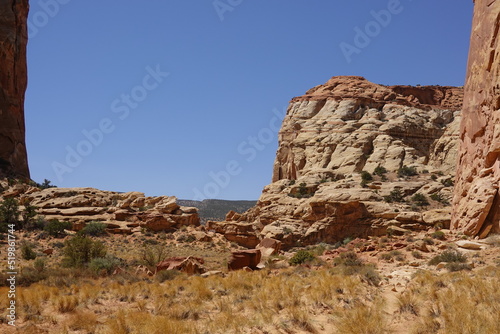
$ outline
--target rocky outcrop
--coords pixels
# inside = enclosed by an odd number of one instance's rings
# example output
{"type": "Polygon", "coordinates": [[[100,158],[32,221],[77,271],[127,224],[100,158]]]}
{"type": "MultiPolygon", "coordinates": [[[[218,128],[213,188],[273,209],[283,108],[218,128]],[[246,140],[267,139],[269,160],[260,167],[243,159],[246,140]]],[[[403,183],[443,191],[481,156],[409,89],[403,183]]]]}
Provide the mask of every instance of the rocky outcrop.
{"type": "Polygon", "coordinates": [[[457,168],[455,193],[453,201],[453,208],[452,227],[472,236],[486,237],[490,232],[500,232],[500,74],[500,0],[476,0],[475,5],[464,97],[463,116],[460,132],[460,150],[457,168]]]}
{"type": "Polygon", "coordinates": [[[29,178],[29,173],[25,140],[24,105],[24,97],[27,84],[26,46],[28,37],[27,30],[28,0],[1,0],[0,5],[0,176],[18,177],[29,178]]]}
{"type": "MultiPolygon", "coordinates": [[[[279,145],[273,171],[273,183],[265,187],[257,205],[243,214],[229,213],[224,222],[209,222],[206,228],[225,234],[226,238],[249,248],[255,247],[262,238],[274,238],[283,242],[283,248],[325,242],[333,243],[348,237],[363,237],[385,233],[388,226],[416,229],[427,229],[428,225],[422,218],[423,211],[446,208],[452,194],[452,179],[456,163],[462,89],[454,87],[427,86],[421,87],[376,85],[361,77],[344,76],[331,78],[327,83],[311,89],[303,96],[292,99],[279,134],[279,145]],[[412,198],[417,192],[425,201],[412,198]]],[[[450,212],[444,211],[435,221],[443,224],[449,221],[450,212]]]]}
{"type": "Polygon", "coordinates": [[[0,181],[0,186],[6,190],[0,194],[4,197],[17,197],[22,204],[29,204],[36,207],[38,215],[43,216],[46,221],[54,219],[72,222],[75,230],[81,230],[88,222],[95,221],[106,223],[109,232],[128,234],[145,229],[153,231],[172,231],[185,226],[200,226],[200,220],[196,208],[179,206],[176,202],[176,198],[172,196],[146,197],[143,193],[137,192],[120,193],[89,188],[50,188],[42,190],[38,188],[24,184],[17,184],[9,187],[7,181],[0,181]]]}

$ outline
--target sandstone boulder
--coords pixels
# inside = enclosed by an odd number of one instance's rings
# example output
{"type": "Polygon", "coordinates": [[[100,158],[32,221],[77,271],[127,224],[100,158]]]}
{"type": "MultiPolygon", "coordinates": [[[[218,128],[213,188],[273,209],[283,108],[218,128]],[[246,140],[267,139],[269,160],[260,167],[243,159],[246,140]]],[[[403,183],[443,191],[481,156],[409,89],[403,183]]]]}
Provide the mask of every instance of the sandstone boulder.
{"type": "Polygon", "coordinates": [[[189,256],[190,257],[175,257],[169,258],[157,264],[156,269],[156,273],[157,273],[163,270],[177,270],[185,273],[189,275],[202,274],[207,270],[203,267],[204,261],[202,258],[193,257],[189,256]]]}
{"type": "Polygon", "coordinates": [[[230,260],[228,264],[228,270],[237,270],[242,269],[246,267],[250,268],[254,270],[258,269],[258,266],[261,260],[261,251],[258,249],[252,249],[254,250],[233,251],[230,260]]]}

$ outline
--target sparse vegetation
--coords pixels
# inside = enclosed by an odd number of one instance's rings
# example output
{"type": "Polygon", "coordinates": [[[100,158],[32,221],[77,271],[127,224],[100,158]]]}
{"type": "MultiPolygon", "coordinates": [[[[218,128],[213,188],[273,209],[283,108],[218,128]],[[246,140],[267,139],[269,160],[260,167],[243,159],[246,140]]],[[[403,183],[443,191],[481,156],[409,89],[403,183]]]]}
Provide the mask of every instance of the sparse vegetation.
{"type": "Polygon", "coordinates": [[[400,188],[394,188],[396,189],[392,190],[388,196],[384,196],[384,201],[389,203],[396,202],[403,202],[404,200],[404,195],[400,188]]]}
{"type": "Polygon", "coordinates": [[[95,240],[95,241],[88,237],[83,235],[77,235],[72,238],[68,240],[64,243],[65,245],[63,252],[65,256],[63,260],[63,265],[70,267],[80,267],[86,265],[93,259],[98,258],[102,258],[106,256],[106,250],[105,246],[102,242],[95,240]]]}
{"type": "Polygon", "coordinates": [[[445,240],[446,238],[446,236],[444,232],[439,230],[434,232],[433,232],[431,236],[432,236],[432,238],[440,240],[445,240]]]}
{"type": "Polygon", "coordinates": [[[444,252],[434,257],[429,261],[429,265],[437,265],[437,264],[442,262],[453,263],[464,263],[467,261],[467,257],[463,254],[460,252],[456,250],[445,250],[444,252]]]}
{"type": "Polygon", "coordinates": [[[7,229],[7,225],[13,224],[17,225],[19,216],[19,203],[15,198],[11,198],[7,197],[9,198],[4,198],[0,205],[0,232],[5,232],[7,229]]]}
{"type": "Polygon", "coordinates": [[[409,167],[405,165],[398,170],[398,176],[403,177],[408,177],[418,175],[418,173],[416,167],[409,167]]]}
{"type": "Polygon", "coordinates": [[[440,182],[446,187],[450,187],[454,186],[454,183],[452,179],[451,178],[445,179],[440,182]]]}
{"type": "Polygon", "coordinates": [[[417,206],[428,206],[429,204],[428,200],[427,200],[426,196],[420,193],[417,193],[413,195],[411,199],[417,206]]]}
{"type": "Polygon", "coordinates": [[[300,250],[290,259],[289,263],[292,265],[298,265],[313,261],[315,258],[315,257],[311,252],[304,250],[300,250]]]}
{"type": "Polygon", "coordinates": [[[68,230],[72,228],[72,224],[69,222],[64,221],[60,221],[56,219],[54,219],[47,222],[47,223],[44,227],[44,231],[45,231],[50,235],[54,237],[59,237],[65,235],[65,230],[68,230]]]}
{"type": "Polygon", "coordinates": [[[106,234],[105,229],[106,231],[106,224],[99,222],[98,222],[92,221],[94,222],[90,222],[78,233],[90,236],[100,236],[106,234]]]}
{"type": "Polygon", "coordinates": [[[377,166],[374,170],[373,174],[375,175],[382,176],[386,174],[387,173],[387,169],[385,167],[381,166],[377,166]]]}

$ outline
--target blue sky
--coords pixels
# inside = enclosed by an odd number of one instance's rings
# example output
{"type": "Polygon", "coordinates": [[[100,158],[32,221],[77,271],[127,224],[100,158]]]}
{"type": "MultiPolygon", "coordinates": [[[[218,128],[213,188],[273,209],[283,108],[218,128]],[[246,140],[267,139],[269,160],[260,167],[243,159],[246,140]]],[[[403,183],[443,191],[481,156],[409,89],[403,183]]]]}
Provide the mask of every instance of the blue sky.
{"type": "Polygon", "coordinates": [[[265,185],[270,183],[277,144],[276,130],[281,122],[289,100],[336,75],[360,75],[379,84],[464,85],[473,6],[472,1],[440,0],[348,0],[327,1],[209,0],[188,1],[182,0],[116,1],[30,0],[28,60],[28,87],[25,106],[28,153],[32,178],[39,182],[46,178],[61,187],[89,187],[117,191],[141,191],[149,195],[174,195],[181,198],[257,199],[265,185]]]}

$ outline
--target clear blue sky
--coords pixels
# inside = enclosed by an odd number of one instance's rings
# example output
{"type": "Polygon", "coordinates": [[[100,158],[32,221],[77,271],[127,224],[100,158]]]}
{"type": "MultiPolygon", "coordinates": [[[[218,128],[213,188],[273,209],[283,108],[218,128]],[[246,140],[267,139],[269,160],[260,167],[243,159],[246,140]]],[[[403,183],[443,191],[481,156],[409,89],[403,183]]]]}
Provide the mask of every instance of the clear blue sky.
{"type": "Polygon", "coordinates": [[[29,81],[26,100],[27,145],[32,178],[40,183],[45,177],[60,187],[89,187],[117,191],[141,191],[149,195],[174,195],[181,198],[257,199],[265,185],[270,183],[277,144],[276,126],[280,124],[289,100],[335,75],[360,75],[379,84],[463,85],[466,65],[473,6],[472,1],[440,0],[355,0],[318,1],[260,0],[207,0],[189,1],[181,0],[117,1],[37,0],[31,2],[28,54],[29,81]]]}

